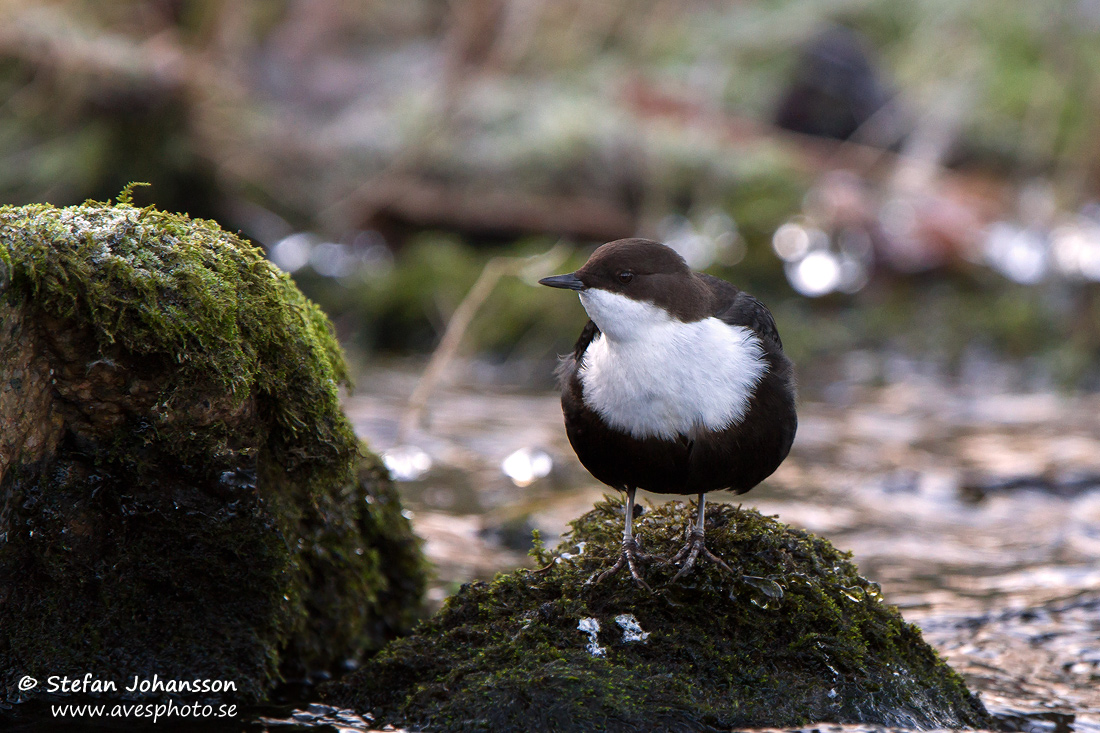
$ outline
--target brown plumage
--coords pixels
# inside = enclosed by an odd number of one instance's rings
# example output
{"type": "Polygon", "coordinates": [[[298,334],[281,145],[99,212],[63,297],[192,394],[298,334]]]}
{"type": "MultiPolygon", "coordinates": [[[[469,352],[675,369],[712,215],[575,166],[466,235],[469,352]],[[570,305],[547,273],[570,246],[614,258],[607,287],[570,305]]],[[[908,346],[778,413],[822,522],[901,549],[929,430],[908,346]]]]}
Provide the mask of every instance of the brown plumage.
{"type": "MultiPolygon", "coordinates": [[[[682,575],[701,552],[725,566],[702,545],[703,495],[717,489],[745,493],[774,472],[790,450],[797,426],[793,373],[769,310],[757,300],[724,280],[691,271],[676,252],[661,244],[643,239],[624,239],[604,245],[574,274],[543,279],[543,284],[577,290],[591,317],[570,355],[564,357],[558,370],[567,435],[582,464],[600,481],[626,492],[630,511],[636,488],[658,493],[699,495],[700,520],[684,550],[674,560],[683,560],[682,575]],[[608,369],[604,382],[621,374],[637,384],[610,385],[611,397],[602,396],[591,370],[608,369]],[[714,418],[714,406],[724,409],[722,420],[714,418]],[[724,370],[741,370],[744,374],[715,374],[724,370]],[[631,358],[643,363],[635,370],[631,358]]],[[[623,555],[609,573],[627,564],[640,583],[635,564],[637,553],[628,512],[623,555]]]]}

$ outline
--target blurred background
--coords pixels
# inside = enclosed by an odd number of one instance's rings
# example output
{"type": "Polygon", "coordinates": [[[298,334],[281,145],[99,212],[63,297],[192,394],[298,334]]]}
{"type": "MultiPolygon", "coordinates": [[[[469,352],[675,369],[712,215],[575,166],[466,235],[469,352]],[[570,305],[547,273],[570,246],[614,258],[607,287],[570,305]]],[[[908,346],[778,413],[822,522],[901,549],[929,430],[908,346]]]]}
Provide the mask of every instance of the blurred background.
{"type": "Polygon", "coordinates": [[[986,702],[1021,730],[1100,730],[1100,337],[1100,0],[1034,3],[991,0],[553,0],[65,0],[53,2],[0,1],[0,202],[69,204],[114,198],[130,180],[152,184],[134,191],[134,202],[210,218],[254,241],[329,313],[359,375],[346,405],[359,433],[385,456],[438,570],[430,601],[437,605],[461,583],[523,564],[535,528],[551,543],[603,492],[571,456],[551,378],[556,355],[569,351],[586,318],[570,294],[533,286],[539,276],[574,270],[600,242],[637,235],[668,242],[694,266],[732,281],[770,305],[802,386],[801,427],[792,458],[745,502],[853,550],[860,565],[986,695],[986,702]]]}
{"type": "MultiPolygon", "coordinates": [[[[1100,115],[1100,2],[1004,3],[991,0],[786,0],[782,2],[444,0],[196,0],[5,2],[0,44],[0,197],[7,203],[47,201],[60,205],[114,197],[128,181],[148,181],[135,200],[216,220],[256,241],[331,313],[347,346],[366,355],[427,353],[487,259],[502,254],[534,254],[563,241],[577,248],[567,264],[581,263],[592,244],[637,234],[670,242],[696,267],[736,281],[771,305],[806,388],[834,381],[853,350],[914,358],[949,377],[990,362],[1016,363],[1016,384],[1096,388],[1100,333],[1100,115]]],[[[464,340],[465,352],[494,360],[545,360],[567,348],[578,329],[579,305],[506,279],[464,340]]]]}

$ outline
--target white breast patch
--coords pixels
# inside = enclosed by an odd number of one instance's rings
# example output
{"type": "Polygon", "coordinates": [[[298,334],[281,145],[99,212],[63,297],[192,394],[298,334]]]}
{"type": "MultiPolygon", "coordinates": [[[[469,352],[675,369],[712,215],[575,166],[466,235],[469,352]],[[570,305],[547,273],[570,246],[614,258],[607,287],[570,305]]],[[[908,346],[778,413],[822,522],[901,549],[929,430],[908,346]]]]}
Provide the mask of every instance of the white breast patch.
{"type": "Polygon", "coordinates": [[[590,344],[581,361],[579,374],[584,401],[610,425],[638,438],[659,437],[674,439],[679,435],[694,435],[701,429],[722,430],[742,421],[747,413],[755,388],[767,370],[761,341],[749,328],[729,325],[714,317],[690,323],[675,320],[662,308],[605,291],[589,290],[579,293],[586,310],[602,331],[590,344]]]}

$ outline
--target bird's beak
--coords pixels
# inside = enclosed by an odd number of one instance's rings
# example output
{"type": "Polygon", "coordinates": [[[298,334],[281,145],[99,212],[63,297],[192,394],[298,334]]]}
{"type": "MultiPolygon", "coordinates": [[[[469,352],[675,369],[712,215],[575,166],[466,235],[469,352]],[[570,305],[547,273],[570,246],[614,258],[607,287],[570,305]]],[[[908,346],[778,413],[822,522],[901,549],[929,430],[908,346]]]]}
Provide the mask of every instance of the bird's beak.
{"type": "Polygon", "coordinates": [[[540,284],[556,288],[569,289],[577,291],[584,290],[586,287],[582,281],[573,274],[564,274],[544,278],[539,280],[540,284]]]}

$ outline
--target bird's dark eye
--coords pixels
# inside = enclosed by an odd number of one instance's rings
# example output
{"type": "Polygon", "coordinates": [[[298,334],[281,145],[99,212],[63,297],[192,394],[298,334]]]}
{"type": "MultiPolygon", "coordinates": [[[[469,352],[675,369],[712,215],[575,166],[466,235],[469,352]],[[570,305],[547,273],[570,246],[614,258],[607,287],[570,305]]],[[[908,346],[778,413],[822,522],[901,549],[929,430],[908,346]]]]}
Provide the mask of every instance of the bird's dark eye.
{"type": "Polygon", "coordinates": [[[632,281],[634,274],[629,271],[623,271],[618,274],[618,278],[622,284],[626,284],[632,281]]]}

